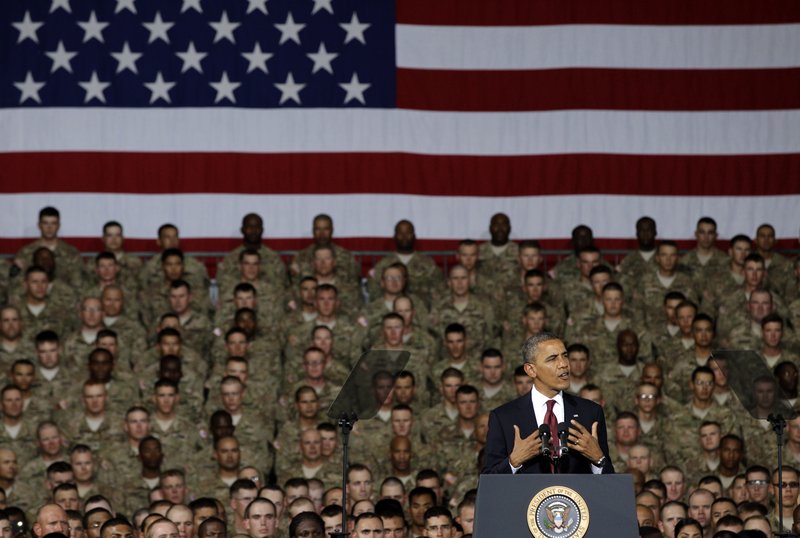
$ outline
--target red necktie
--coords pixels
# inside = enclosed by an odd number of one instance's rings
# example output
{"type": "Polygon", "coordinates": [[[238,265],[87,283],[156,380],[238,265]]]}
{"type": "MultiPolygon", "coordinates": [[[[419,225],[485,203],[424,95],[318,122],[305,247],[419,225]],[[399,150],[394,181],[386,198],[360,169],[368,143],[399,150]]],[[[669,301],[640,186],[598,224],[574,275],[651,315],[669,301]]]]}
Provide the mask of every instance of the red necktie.
{"type": "Polygon", "coordinates": [[[559,445],[558,430],[558,422],[554,412],[553,413],[553,408],[556,403],[557,402],[551,399],[546,402],[547,410],[543,420],[549,427],[551,431],[551,434],[553,450],[552,456],[556,457],[559,445]]]}

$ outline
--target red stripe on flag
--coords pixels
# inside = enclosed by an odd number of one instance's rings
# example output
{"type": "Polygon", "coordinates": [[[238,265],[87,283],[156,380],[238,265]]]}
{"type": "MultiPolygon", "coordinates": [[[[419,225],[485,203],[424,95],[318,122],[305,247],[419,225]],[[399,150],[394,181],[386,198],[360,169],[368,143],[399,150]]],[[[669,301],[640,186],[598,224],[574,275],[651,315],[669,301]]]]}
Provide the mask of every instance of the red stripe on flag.
{"type": "Polygon", "coordinates": [[[474,71],[397,69],[397,104],[399,108],[450,111],[531,111],[577,109],[656,110],[759,110],[800,108],[800,69],[704,70],[590,69],[575,69],[492,71],[474,71]]]}
{"type": "Polygon", "coordinates": [[[404,24],[467,26],[495,26],[585,24],[681,25],[712,25],[792,23],[800,21],[800,4],[795,0],[675,0],[668,2],[620,2],[616,0],[573,0],[567,3],[562,0],[497,0],[489,2],[481,0],[402,0],[397,3],[397,22],[404,24]]]}
{"type": "Polygon", "coordinates": [[[0,153],[0,193],[77,192],[155,194],[192,193],[319,194],[373,193],[442,196],[500,196],[594,194],[704,196],[760,196],[800,193],[800,154],[713,156],[665,156],[592,154],[525,156],[436,156],[409,154],[264,154],[208,153],[0,153]]]}

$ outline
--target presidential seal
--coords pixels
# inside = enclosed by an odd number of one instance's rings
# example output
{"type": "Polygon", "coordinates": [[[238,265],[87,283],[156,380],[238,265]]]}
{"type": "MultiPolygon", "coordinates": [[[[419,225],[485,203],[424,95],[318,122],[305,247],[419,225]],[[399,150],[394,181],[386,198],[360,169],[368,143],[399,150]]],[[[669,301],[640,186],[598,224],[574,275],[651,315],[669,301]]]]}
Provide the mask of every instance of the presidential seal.
{"type": "Polygon", "coordinates": [[[586,535],[589,524],[589,512],[587,504],[580,494],[570,488],[559,486],[552,486],[538,492],[531,500],[526,514],[530,531],[535,538],[582,538],[586,535]]]}

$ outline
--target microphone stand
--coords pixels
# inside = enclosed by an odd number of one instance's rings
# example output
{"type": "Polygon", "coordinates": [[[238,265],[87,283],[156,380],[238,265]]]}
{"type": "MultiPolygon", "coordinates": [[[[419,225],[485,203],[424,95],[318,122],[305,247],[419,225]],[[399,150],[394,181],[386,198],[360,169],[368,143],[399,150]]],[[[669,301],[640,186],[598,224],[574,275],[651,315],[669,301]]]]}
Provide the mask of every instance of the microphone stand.
{"type": "Polygon", "coordinates": [[[342,413],[338,421],[338,425],[342,433],[342,523],[341,530],[329,533],[332,538],[347,538],[350,534],[347,529],[347,488],[346,490],[347,475],[349,463],[348,458],[349,436],[358,417],[355,413],[342,413]]]}
{"type": "Polygon", "coordinates": [[[778,501],[777,505],[779,528],[779,532],[774,535],[780,538],[797,538],[796,534],[790,532],[788,533],[784,532],[783,519],[783,507],[782,503],[783,499],[783,477],[782,473],[783,469],[783,437],[786,426],[786,422],[783,416],[779,414],[778,415],[770,414],[767,418],[771,425],[776,435],[778,463],[777,471],[779,483],[778,486],[778,501]]]}

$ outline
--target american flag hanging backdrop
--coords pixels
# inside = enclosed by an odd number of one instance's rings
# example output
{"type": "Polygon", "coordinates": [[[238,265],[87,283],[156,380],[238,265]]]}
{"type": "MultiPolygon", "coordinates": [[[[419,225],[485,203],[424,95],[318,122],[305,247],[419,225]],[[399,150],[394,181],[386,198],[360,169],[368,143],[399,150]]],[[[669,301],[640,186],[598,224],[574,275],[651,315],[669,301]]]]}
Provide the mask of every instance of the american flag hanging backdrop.
{"type": "Polygon", "coordinates": [[[753,232],[760,222],[771,222],[782,239],[797,236],[800,195],[800,3],[795,0],[616,1],[610,0],[500,0],[3,0],[0,13],[0,251],[11,251],[36,234],[36,212],[46,204],[62,211],[62,234],[87,250],[96,248],[103,221],[121,220],[127,236],[148,246],[161,222],[176,223],[189,250],[223,250],[236,242],[241,215],[253,210],[263,214],[273,246],[289,248],[303,244],[313,215],[322,211],[334,216],[337,237],[353,248],[384,248],[396,220],[410,217],[428,246],[446,245],[464,237],[487,238],[489,216],[499,210],[511,215],[515,238],[539,238],[557,245],[581,221],[609,242],[632,235],[635,218],[646,213],[656,218],[661,238],[690,238],[698,216],[715,216],[723,237],[753,232]]]}

